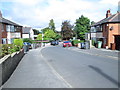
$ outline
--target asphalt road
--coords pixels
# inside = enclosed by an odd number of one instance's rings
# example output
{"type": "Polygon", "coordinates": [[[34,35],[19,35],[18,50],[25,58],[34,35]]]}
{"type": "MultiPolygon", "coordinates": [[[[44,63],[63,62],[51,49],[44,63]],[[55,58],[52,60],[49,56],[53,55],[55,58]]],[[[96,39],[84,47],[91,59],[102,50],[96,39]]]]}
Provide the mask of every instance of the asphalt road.
{"type": "Polygon", "coordinates": [[[34,49],[28,52],[23,58],[14,72],[10,78],[3,86],[3,88],[117,88],[118,86],[118,60],[117,60],[110,58],[92,55],[87,54],[70,50],[70,48],[64,48],[61,46],[48,46],[44,48],[42,48],[34,49]]]}
{"type": "Polygon", "coordinates": [[[51,68],[44,60],[41,56],[40,52],[41,50],[41,48],[37,48],[39,49],[34,49],[28,52],[23,58],[14,72],[10,78],[2,87],[3,88],[70,88],[68,84],[52,69],[51,68]]]}
{"type": "Polygon", "coordinates": [[[104,57],[92,55],[87,54],[74,51],[71,51],[70,48],[64,48],[60,46],[52,46],[50,47],[49,47],[42,49],[41,53],[45,60],[67,83],[73,88],[118,88],[118,60],[115,60],[111,58],[104,57]]]}

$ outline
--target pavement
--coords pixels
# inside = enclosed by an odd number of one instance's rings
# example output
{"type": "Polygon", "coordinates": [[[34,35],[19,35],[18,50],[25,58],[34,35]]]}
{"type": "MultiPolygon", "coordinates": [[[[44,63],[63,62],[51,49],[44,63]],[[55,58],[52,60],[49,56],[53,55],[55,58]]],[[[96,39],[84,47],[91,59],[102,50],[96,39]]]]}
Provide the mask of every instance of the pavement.
{"type": "Polygon", "coordinates": [[[41,55],[41,50],[44,48],[39,48],[37,49],[33,49],[28,52],[25,55],[19,64],[14,72],[10,78],[2,87],[3,88],[70,88],[70,87],[64,80],[56,71],[55,73],[55,70],[51,68],[41,55]]]}
{"type": "Polygon", "coordinates": [[[106,57],[111,58],[116,60],[120,59],[117,57],[120,55],[120,51],[114,50],[110,50],[102,48],[97,48],[93,47],[89,49],[81,49],[77,47],[70,47],[67,49],[71,50],[83,53],[97,56],[106,57]]]}

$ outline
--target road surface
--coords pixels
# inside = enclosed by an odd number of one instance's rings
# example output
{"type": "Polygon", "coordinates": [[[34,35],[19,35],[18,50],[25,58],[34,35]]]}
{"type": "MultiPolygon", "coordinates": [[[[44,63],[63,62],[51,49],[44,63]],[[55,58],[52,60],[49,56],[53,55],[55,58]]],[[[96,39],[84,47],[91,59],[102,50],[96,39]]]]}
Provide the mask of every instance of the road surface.
{"type": "Polygon", "coordinates": [[[70,48],[64,48],[61,46],[47,46],[49,47],[34,49],[30,51],[25,55],[13,74],[10,78],[3,86],[3,88],[117,88],[118,86],[118,60],[116,60],[112,58],[103,57],[99,56],[91,55],[83,53],[70,50],[70,48]]]}
{"type": "Polygon", "coordinates": [[[42,55],[45,59],[56,71],[57,72],[73,87],[76,88],[114,88],[118,87],[118,60],[116,60],[105,57],[98,56],[92,55],[87,54],[74,51],[71,51],[70,48],[63,48],[59,46],[53,46],[51,47],[50,47],[42,49],[41,53],[42,55]]]}

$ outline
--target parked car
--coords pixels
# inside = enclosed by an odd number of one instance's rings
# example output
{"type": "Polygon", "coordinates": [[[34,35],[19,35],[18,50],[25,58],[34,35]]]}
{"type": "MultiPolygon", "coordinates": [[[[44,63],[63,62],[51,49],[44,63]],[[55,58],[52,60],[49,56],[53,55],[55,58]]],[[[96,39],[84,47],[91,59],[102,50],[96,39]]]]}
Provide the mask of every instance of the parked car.
{"type": "Polygon", "coordinates": [[[59,41],[56,41],[56,45],[59,45],[59,41]]]}
{"type": "Polygon", "coordinates": [[[24,45],[28,46],[30,50],[31,49],[32,49],[31,43],[27,42],[24,42],[24,45]]]}
{"type": "Polygon", "coordinates": [[[51,45],[55,45],[54,46],[56,45],[56,41],[51,41],[51,45]]]}
{"type": "Polygon", "coordinates": [[[58,45],[59,43],[59,41],[53,40],[52,42],[51,40],[51,45],[58,45]]]}
{"type": "Polygon", "coordinates": [[[70,41],[64,41],[63,43],[63,47],[71,47],[72,45],[70,41]]]}

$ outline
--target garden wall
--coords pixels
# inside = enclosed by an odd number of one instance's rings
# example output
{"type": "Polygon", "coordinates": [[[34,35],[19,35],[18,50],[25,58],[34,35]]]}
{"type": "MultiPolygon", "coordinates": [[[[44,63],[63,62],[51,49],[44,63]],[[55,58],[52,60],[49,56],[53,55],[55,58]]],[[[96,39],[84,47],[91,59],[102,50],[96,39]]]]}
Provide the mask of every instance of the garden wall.
{"type": "Polygon", "coordinates": [[[14,53],[11,55],[7,55],[1,59],[0,60],[0,86],[1,86],[7,81],[14,71],[21,60],[24,55],[24,50],[19,51],[21,52],[14,53]]]}

